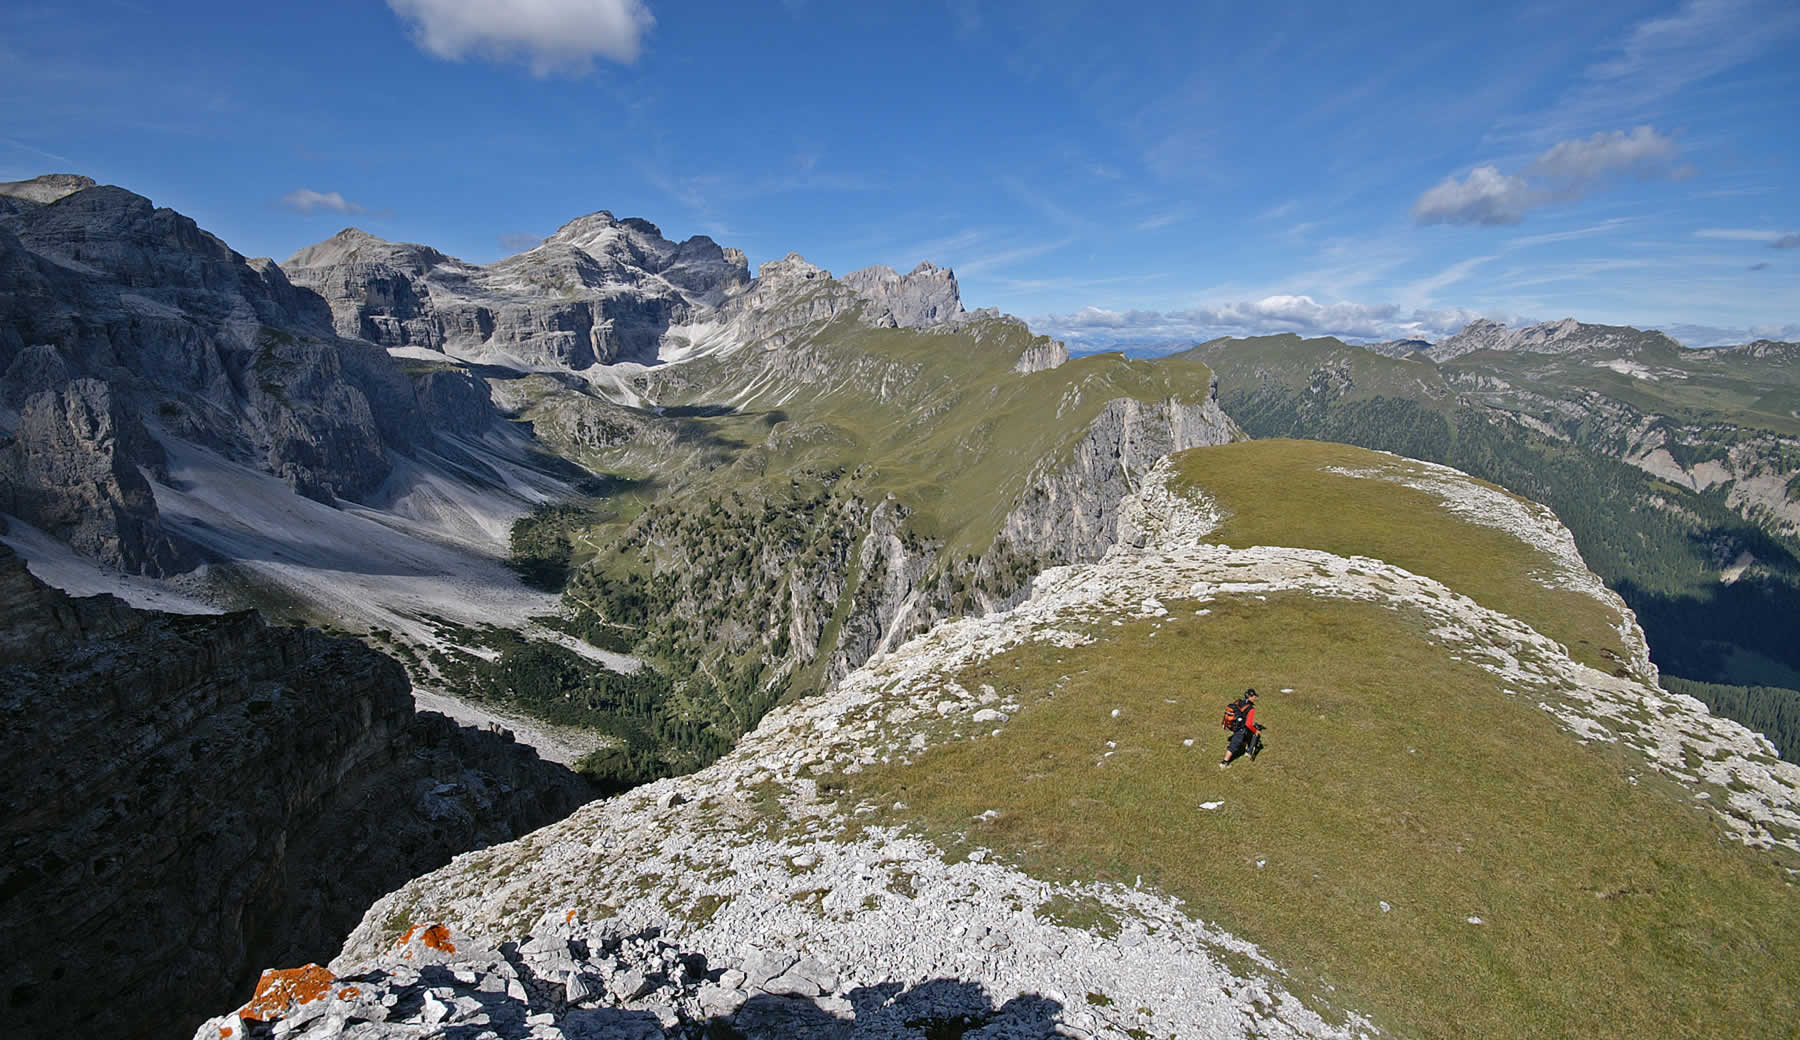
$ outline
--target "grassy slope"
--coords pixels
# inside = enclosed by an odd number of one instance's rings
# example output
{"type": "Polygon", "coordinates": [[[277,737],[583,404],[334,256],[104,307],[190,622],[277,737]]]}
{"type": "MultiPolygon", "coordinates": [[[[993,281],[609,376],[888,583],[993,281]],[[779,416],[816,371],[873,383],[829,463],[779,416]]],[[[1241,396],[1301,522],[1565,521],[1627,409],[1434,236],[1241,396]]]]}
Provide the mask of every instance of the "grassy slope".
{"type": "Polygon", "coordinates": [[[1350,446],[1299,440],[1264,440],[1186,454],[1180,462],[1175,487],[1199,487],[1228,514],[1213,538],[1234,548],[1255,545],[1306,546],[1340,555],[1373,557],[1435,579],[1491,608],[1515,616],[1569,647],[1575,659],[1609,672],[1626,652],[1610,622],[1610,612],[1581,592],[1547,586],[1533,576],[1555,572],[1555,558],[1499,529],[1470,524],[1442,511],[1433,495],[1398,484],[1325,472],[1325,468],[1409,467],[1411,463],[1350,446]]]}
{"type": "MultiPolygon", "coordinates": [[[[1134,360],[1115,354],[1086,356],[1049,371],[1020,376],[1011,369],[1020,352],[1039,338],[1009,323],[989,322],[977,331],[939,332],[869,329],[842,318],[810,345],[846,373],[860,367],[863,379],[819,386],[773,385],[743,407],[747,412],[779,408],[782,423],[770,429],[772,445],[747,450],[737,471],[719,474],[722,481],[742,480],[744,469],[784,477],[800,469],[864,468],[861,477],[871,491],[890,492],[916,513],[919,533],[947,541],[953,551],[979,552],[987,548],[1039,460],[1064,458],[1105,406],[1115,399],[1206,401],[1210,391],[1212,371],[1196,359],[1134,360]]],[[[742,437],[740,417],[721,418],[742,437]]],[[[750,359],[733,355],[719,364],[734,367],[750,359]]],[[[702,381],[733,386],[738,380],[701,377],[702,381]]]]}
{"type": "Polygon", "coordinates": [[[1800,379],[1791,366],[1760,359],[1684,352],[1652,352],[1638,360],[1662,378],[1638,378],[1594,363],[1582,357],[1482,351],[1445,363],[1445,371],[1492,372],[1512,382],[1555,396],[1572,391],[1594,391],[1650,414],[1666,415],[1681,422],[1703,425],[1723,423],[1790,436],[1800,435],[1800,379]]]}
{"type": "MultiPolygon", "coordinates": [[[[1724,682],[1793,687],[1792,639],[1773,619],[1783,617],[1794,586],[1791,540],[1773,539],[1724,505],[1719,493],[1700,494],[1664,483],[1606,454],[1624,447],[1595,439],[1574,444],[1552,440],[1514,426],[1489,424],[1430,381],[1415,378],[1422,363],[1394,361],[1332,340],[1282,336],[1209,342],[1189,352],[1218,366],[1224,407],[1257,436],[1310,436],[1382,447],[1457,465],[1552,505],[1575,533],[1590,563],[1637,611],[1664,672],[1724,682]],[[1733,557],[1743,547],[1778,574],[1774,580],[1728,586],[1720,584],[1719,560],[1733,557]],[[1347,366],[1355,385],[1314,391],[1313,376],[1320,368],[1347,366]]],[[[1685,379],[1640,380],[1576,357],[1483,351],[1445,364],[1435,375],[1487,372],[1517,386],[1595,391],[1708,430],[1705,444],[1673,447],[1679,458],[1715,456],[1739,439],[1785,429],[1800,401],[1800,373],[1784,359],[1663,349],[1642,351],[1633,363],[1686,374],[1685,379]]],[[[1498,408],[1521,408],[1514,391],[1493,391],[1469,395],[1498,408]]],[[[1596,431],[1563,427],[1573,436],[1597,438],[1596,431]]],[[[1791,747],[1794,735],[1777,731],[1772,736],[1791,747]]]]}
{"type": "MultiPolygon", "coordinates": [[[[1401,1035],[1433,1037],[1777,1036],[1800,1016],[1800,900],[1772,858],[1730,843],[1684,791],[1614,746],[1582,746],[1527,698],[1508,695],[1491,675],[1443,653],[1413,617],[1375,605],[1290,595],[1214,600],[1206,617],[1176,603],[1167,618],[1094,628],[1098,643],[1070,650],[1033,643],[972,669],[963,684],[989,683],[1024,706],[998,736],[947,744],[908,766],[888,765],[851,779],[852,794],[878,804],[907,803],[904,817],[953,844],[964,836],[1048,877],[1095,877],[1157,885],[1297,969],[1295,986],[1321,1000],[1362,1010],[1401,1035]],[[1258,760],[1218,771],[1220,705],[1245,685],[1261,689],[1270,749],[1258,760]],[[970,822],[988,809],[1001,813],[991,825],[970,822]]],[[[1332,549],[1359,540],[1338,521],[1352,513],[1363,529],[1420,525],[1416,506],[1375,481],[1348,481],[1330,514],[1275,510],[1274,520],[1240,512],[1230,523],[1301,546],[1332,549]]],[[[1225,497],[1240,475],[1210,459],[1295,452],[1290,446],[1250,444],[1190,453],[1188,477],[1225,497]]],[[[1483,562],[1418,558],[1443,580],[1486,604],[1516,593],[1487,587],[1494,574],[1483,562]]],[[[1313,489],[1271,479],[1262,495],[1300,506],[1313,489]]],[[[1483,557],[1483,530],[1464,527],[1465,553],[1483,557]]],[[[1271,458],[1268,469],[1278,473],[1292,458],[1271,458]]]]}

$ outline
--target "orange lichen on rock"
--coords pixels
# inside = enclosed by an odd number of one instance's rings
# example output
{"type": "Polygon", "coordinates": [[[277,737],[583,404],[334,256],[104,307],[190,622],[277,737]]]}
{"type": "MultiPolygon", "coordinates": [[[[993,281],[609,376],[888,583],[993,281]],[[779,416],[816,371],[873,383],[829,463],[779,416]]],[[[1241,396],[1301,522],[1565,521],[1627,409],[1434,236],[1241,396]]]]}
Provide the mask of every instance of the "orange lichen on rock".
{"type": "Polygon", "coordinates": [[[338,999],[343,1000],[352,1000],[360,995],[360,989],[354,986],[346,986],[339,990],[337,994],[338,999]]]}
{"type": "Polygon", "coordinates": [[[577,912],[574,908],[567,911],[565,918],[565,924],[573,922],[576,916],[577,912]]]}
{"type": "Polygon", "coordinates": [[[434,924],[427,929],[422,937],[422,941],[426,947],[448,954],[456,953],[456,947],[450,939],[450,930],[442,924],[434,924]]]}
{"type": "Polygon", "coordinates": [[[309,1003],[328,995],[334,977],[329,970],[316,964],[309,964],[300,968],[282,970],[268,969],[263,972],[251,1001],[238,1011],[238,1018],[266,1022],[280,1017],[295,1005],[309,1003]]]}
{"type": "Polygon", "coordinates": [[[234,1033],[233,1027],[229,1026],[221,1026],[219,1029],[219,1034],[222,1040],[228,1040],[234,1033]]]}
{"type": "Polygon", "coordinates": [[[404,934],[399,937],[395,944],[396,947],[403,946],[410,942],[415,933],[418,931],[418,926],[414,925],[407,930],[404,934]]]}

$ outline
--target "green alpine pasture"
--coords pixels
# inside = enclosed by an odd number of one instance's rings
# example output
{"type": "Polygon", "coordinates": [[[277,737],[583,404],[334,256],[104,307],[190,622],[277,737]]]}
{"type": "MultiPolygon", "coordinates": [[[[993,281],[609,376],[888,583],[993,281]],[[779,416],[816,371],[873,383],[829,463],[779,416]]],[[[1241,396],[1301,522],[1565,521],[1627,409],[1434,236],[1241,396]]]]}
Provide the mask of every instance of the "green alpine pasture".
{"type": "MultiPolygon", "coordinates": [[[[1205,402],[1212,393],[1212,370],[1195,358],[1135,360],[1116,353],[1077,357],[1054,369],[1023,375],[1012,370],[1021,353],[1049,342],[1010,322],[989,319],[950,332],[868,328],[842,316],[806,345],[829,377],[801,382],[776,379],[729,414],[702,420],[739,444],[728,466],[692,480],[695,490],[819,472],[842,472],[866,498],[892,493],[913,515],[918,534],[945,542],[950,553],[975,554],[987,550],[1036,466],[1062,462],[1107,405],[1117,400],[1205,402]],[[747,431],[742,424],[753,415],[767,423],[760,431],[747,431]]],[[[701,369],[692,377],[698,385],[744,385],[754,379],[701,369]]],[[[699,363],[728,370],[758,363],[756,354],[739,353],[699,363]]]]}
{"type": "MultiPolygon", "coordinates": [[[[1447,464],[1551,507],[1573,533],[1589,566],[1625,599],[1639,618],[1661,673],[1736,690],[1715,700],[1722,712],[1767,732],[1788,755],[1800,744],[1800,731],[1766,727],[1774,703],[1800,685],[1800,653],[1790,620],[1800,608],[1800,542],[1773,526],[1758,508],[1732,502],[1721,484],[1698,492],[1666,482],[1624,461],[1641,423],[1662,431],[1669,454],[1686,467],[1748,447],[1769,471],[1785,473],[1800,465],[1800,452],[1776,440],[1800,431],[1800,373],[1793,348],[1678,351],[1657,336],[1620,331],[1623,350],[1562,355],[1482,351],[1439,364],[1421,358],[1393,359],[1328,338],[1306,339],[1291,335],[1208,342],[1186,353],[1215,367],[1223,408],[1254,437],[1302,437],[1361,445],[1447,464]],[[1721,569],[1746,553],[1757,562],[1750,573],[1727,583],[1721,569]],[[1615,405],[1595,410],[1591,393],[1631,410],[1606,418],[1615,405]]],[[[1800,500],[1799,477],[1787,488],[1789,500],[1800,500]]]]}
{"type": "MultiPolygon", "coordinates": [[[[1541,708],[1534,689],[1515,690],[1434,642],[1423,614],[1391,606],[1286,593],[1168,604],[1168,616],[1089,626],[1094,643],[1071,649],[1031,643],[968,669],[957,681],[970,688],[986,683],[1022,707],[996,736],[950,737],[909,764],[889,763],[844,779],[853,800],[904,807],[879,818],[923,831],[952,849],[984,847],[1042,878],[1152,884],[1293,969],[1286,983],[1318,1009],[1358,1010],[1398,1036],[1458,1038],[1782,1036],[1800,1016],[1800,897],[1787,872],[1800,858],[1750,850],[1731,840],[1691,791],[1651,770],[1637,751],[1581,742],[1541,708]],[[1246,687],[1258,688],[1268,750],[1221,771],[1223,705],[1246,687]]],[[[1205,489],[1229,514],[1216,536],[1230,545],[1279,544],[1374,556],[1432,577],[1490,607],[1508,611],[1592,654],[1618,647],[1602,603],[1547,594],[1528,575],[1547,564],[1535,548],[1446,514],[1429,496],[1384,482],[1320,473],[1322,466],[1407,465],[1357,449],[1306,442],[1246,442],[1182,455],[1179,482],[1205,489]]]]}
{"type": "Polygon", "coordinates": [[[960,683],[988,683],[1023,707],[998,735],[948,742],[907,765],[885,765],[847,779],[853,799],[908,808],[888,815],[954,848],[986,847],[1041,878],[1152,884],[1295,971],[1286,983],[1317,1008],[1357,1009],[1397,1036],[1459,1038],[1786,1036],[1800,1016],[1800,897],[1774,856],[1735,845],[1690,793],[1650,771],[1633,752],[1577,742],[1528,696],[1508,696],[1491,676],[1432,643],[1420,619],[1381,606],[1290,595],[1214,600],[1203,617],[1192,603],[1171,603],[1168,618],[1097,628],[1100,642],[1073,650],[1032,643],[967,671],[960,683]],[[1248,685],[1258,689],[1267,750],[1223,771],[1222,705],[1248,685]]]}
{"type": "Polygon", "coordinates": [[[1337,555],[1371,557],[1428,577],[1493,609],[1514,616],[1568,647],[1576,659],[1611,673],[1627,655],[1615,628],[1616,613],[1587,594],[1554,586],[1558,565],[1553,557],[1500,529],[1466,522],[1447,512],[1434,495],[1387,480],[1330,472],[1334,468],[1398,473],[1424,469],[1415,462],[1350,446],[1303,440],[1258,440],[1193,451],[1178,457],[1175,489],[1198,489],[1216,502],[1226,519],[1209,538],[1230,546],[1274,545],[1316,549],[1337,555]]]}

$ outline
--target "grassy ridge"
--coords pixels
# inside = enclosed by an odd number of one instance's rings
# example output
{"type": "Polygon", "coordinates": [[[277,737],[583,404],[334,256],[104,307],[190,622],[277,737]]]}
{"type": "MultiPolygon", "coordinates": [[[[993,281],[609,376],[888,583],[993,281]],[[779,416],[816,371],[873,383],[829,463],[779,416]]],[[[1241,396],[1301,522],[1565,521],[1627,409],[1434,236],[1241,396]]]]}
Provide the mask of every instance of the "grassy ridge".
{"type": "MultiPolygon", "coordinates": [[[[1800,600],[1800,546],[1731,504],[1718,486],[1702,493],[1668,484],[1621,460],[1629,438],[1615,422],[1578,421],[1593,405],[1582,401],[1573,414],[1556,405],[1587,389],[1664,418],[1669,453],[1685,465],[1726,455],[1735,444],[1757,439],[1759,456],[1779,473],[1796,464],[1796,455],[1773,444],[1770,433],[1794,432],[1793,411],[1800,406],[1800,372],[1785,358],[1754,358],[1739,352],[1649,350],[1634,361],[1656,373],[1681,372],[1685,378],[1638,379],[1594,363],[1594,357],[1480,352],[1444,364],[1390,359],[1331,340],[1287,336],[1210,342],[1189,352],[1216,365],[1224,408],[1256,437],[1308,437],[1379,448],[1451,465],[1552,507],[1573,532],[1588,563],[1635,611],[1663,673],[1744,687],[1794,687],[1800,656],[1788,622],[1800,600]],[[1721,582],[1721,567],[1747,551],[1758,564],[1744,580],[1721,582]],[[1518,421],[1496,419],[1509,410],[1518,421]]],[[[1742,697],[1730,697],[1723,711],[1743,721],[1769,714],[1742,697]]]]}
{"type": "Polygon", "coordinates": [[[1360,555],[1379,559],[1440,582],[1490,608],[1516,617],[1569,647],[1576,659],[1610,672],[1626,654],[1608,609],[1583,592],[1547,587],[1533,576],[1556,572],[1555,558],[1499,529],[1468,523],[1446,513],[1432,494],[1394,483],[1327,472],[1328,467],[1405,471],[1416,464],[1348,446],[1300,440],[1269,440],[1227,445],[1181,455],[1175,486],[1201,489],[1228,513],[1224,524],[1210,537],[1231,546],[1276,545],[1317,549],[1342,556],[1360,555]]]}
{"type": "Polygon", "coordinates": [[[1717,825],[1682,792],[1615,748],[1582,747],[1527,699],[1505,695],[1492,677],[1431,644],[1417,620],[1374,605],[1283,595],[1264,600],[1216,600],[1205,618],[1176,603],[1169,619],[1101,630],[1103,641],[1073,651],[1032,644],[974,668],[960,682],[989,683],[1024,706],[999,736],[949,743],[908,766],[883,766],[851,779],[851,794],[878,804],[906,803],[904,819],[949,843],[965,840],[995,849],[1040,876],[1153,883],[1279,960],[1317,973],[1291,980],[1298,991],[1364,1012],[1403,1035],[1427,1037],[1619,1037],[1711,1035],[1724,1019],[1732,1036],[1779,1036],[1800,1013],[1800,899],[1770,859],[1724,841],[1717,825]],[[1219,706],[1247,684],[1263,689],[1269,751],[1220,772],[1219,706]],[[989,809],[1001,814],[991,826],[970,823],[989,809]]]}
{"type": "MultiPolygon", "coordinates": [[[[1072,649],[1030,643],[959,675],[969,689],[985,682],[1022,707],[997,735],[945,740],[910,764],[885,764],[846,779],[851,797],[875,805],[906,805],[879,818],[921,829],[949,847],[985,846],[1040,877],[1152,883],[1297,970],[1289,985],[1317,1004],[1357,1009],[1400,1035],[1443,1038],[1785,1036],[1800,1017],[1800,899],[1785,872],[1794,857],[1752,851],[1730,840],[1688,789],[1650,770],[1637,752],[1611,744],[1582,744],[1536,703],[1434,642],[1423,615],[1382,605],[1285,593],[1180,604],[1165,618],[1090,626],[1096,643],[1072,649]],[[1220,707],[1247,685],[1261,689],[1269,750],[1221,772],[1220,707]]],[[[1603,605],[1576,593],[1548,595],[1528,575],[1547,564],[1539,550],[1446,513],[1426,494],[1383,482],[1318,473],[1321,466],[1409,465],[1342,445],[1261,441],[1193,451],[1179,458],[1181,480],[1203,488],[1231,512],[1218,534],[1228,545],[1283,544],[1382,557],[1523,619],[1580,650],[1616,647],[1603,605]]]]}

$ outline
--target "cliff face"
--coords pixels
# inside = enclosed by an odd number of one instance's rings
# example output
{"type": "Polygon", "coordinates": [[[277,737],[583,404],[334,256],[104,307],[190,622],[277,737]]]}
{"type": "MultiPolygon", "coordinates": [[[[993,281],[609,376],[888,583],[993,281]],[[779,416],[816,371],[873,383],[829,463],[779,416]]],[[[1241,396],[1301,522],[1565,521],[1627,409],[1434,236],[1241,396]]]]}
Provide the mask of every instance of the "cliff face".
{"type": "Polygon", "coordinates": [[[247,260],[184,216],[120,188],[67,178],[42,178],[22,185],[0,185],[0,508],[58,534],[82,552],[125,571],[161,575],[191,567],[195,554],[166,535],[139,466],[157,472],[161,454],[150,434],[187,440],[280,477],[299,493],[321,501],[365,498],[389,478],[396,457],[431,443],[433,428],[476,433],[463,420],[492,421],[481,409],[485,391],[464,373],[465,388],[450,387],[441,376],[422,390],[381,349],[336,335],[327,303],[266,260],[247,260]]]}
{"type": "MultiPolygon", "coordinates": [[[[114,566],[161,576],[183,570],[193,562],[193,552],[164,532],[149,483],[138,467],[157,472],[165,467],[162,449],[147,433],[138,417],[120,405],[105,382],[85,377],[26,398],[14,435],[0,434],[0,512],[28,518],[88,556],[114,566]]],[[[39,347],[33,351],[54,354],[53,348],[39,347]]]]}
{"type": "Polygon", "coordinates": [[[39,583],[10,551],[0,546],[0,717],[16,750],[0,763],[0,785],[7,807],[0,831],[7,855],[0,867],[0,926],[13,948],[2,983],[9,1031],[36,1036],[69,1030],[117,1037],[179,1036],[211,1006],[237,998],[260,963],[326,956],[370,899],[463,850],[505,840],[562,816],[585,799],[586,783],[501,736],[461,729],[440,715],[417,715],[400,665],[356,643],[307,630],[266,627],[253,613],[184,617],[131,609],[110,596],[75,600],[39,583]]]}

